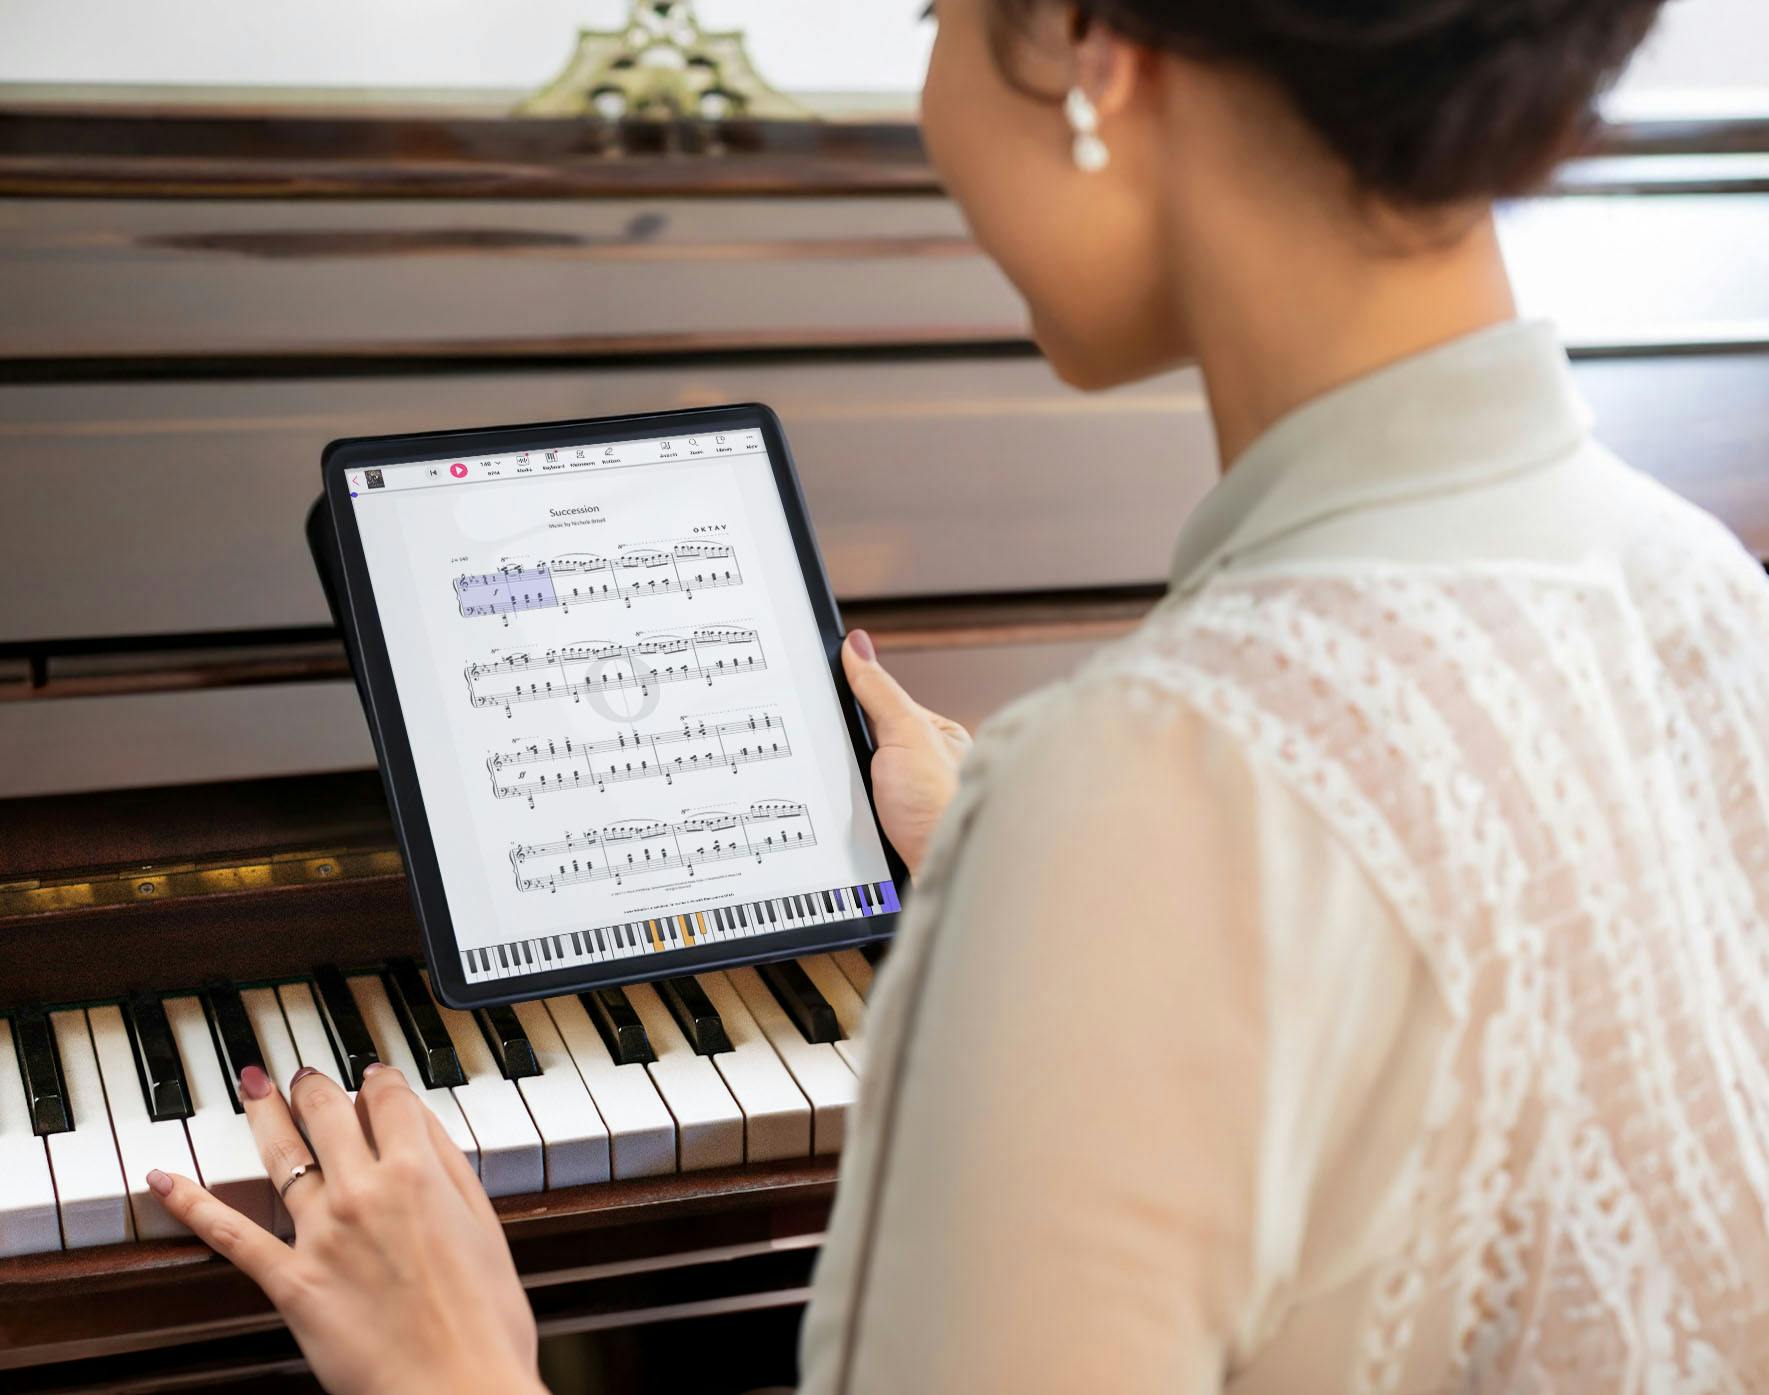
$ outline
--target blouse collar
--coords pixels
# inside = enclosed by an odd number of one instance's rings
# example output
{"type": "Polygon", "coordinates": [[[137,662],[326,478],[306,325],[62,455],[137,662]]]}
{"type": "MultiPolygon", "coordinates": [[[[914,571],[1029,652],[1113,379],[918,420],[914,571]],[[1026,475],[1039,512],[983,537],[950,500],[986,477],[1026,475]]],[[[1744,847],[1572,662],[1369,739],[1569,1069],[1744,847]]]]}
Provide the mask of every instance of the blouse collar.
{"type": "Polygon", "coordinates": [[[1572,384],[1569,364],[1552,325],[1542,321],[1513,321],[1469,334],[1396,362],[1307,402],[1278,421],[1254,442],[1191,514],[1182,530],[1171,570],[1172,593],[1188,595],[1238,556],[1335,515],[1477,486],[1504,476],[1553,464],[1574,451],[1590,432],[1590,416],[1572,384]]]}

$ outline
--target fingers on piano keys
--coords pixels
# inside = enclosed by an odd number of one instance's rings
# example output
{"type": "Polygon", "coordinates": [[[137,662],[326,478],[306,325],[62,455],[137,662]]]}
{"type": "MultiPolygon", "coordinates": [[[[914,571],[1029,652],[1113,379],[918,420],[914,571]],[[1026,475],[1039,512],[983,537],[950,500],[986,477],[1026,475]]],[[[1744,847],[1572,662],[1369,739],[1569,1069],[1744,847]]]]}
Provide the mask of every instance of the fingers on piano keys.
{"type": "Polygon", "coordinates": [[[287,1236],[293,1226],[260,1162],[236,1088],[239,1070],[257,1064],[282,1086],[305,1064],[358,1089],[366,1066],[378,1060],[399,1068],[494,1195],[523,1194],[676,1172],[837,1153],[856,1097],[863,1001],[871,988],[873,966],[862,953],[846,951],[779,966],[739,969],[464,1013],[439,1003],[422,968],[410,959],[356,972],[321,965],[308,978],[246,987],[214,981],[200,990],[51,1010],[24,1005],[0,1014],[0,1257],[179,1235],[144,1182],[152,1168],[193,1176],[251,1217],[287,1236]]]}

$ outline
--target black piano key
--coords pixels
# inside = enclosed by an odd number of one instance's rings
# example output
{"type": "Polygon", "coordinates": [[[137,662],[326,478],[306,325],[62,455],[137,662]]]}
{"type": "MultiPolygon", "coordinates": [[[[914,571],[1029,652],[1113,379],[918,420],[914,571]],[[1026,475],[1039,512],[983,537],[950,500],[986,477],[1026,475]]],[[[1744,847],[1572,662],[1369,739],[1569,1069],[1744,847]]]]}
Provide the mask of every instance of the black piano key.
{"type": "Polygon", "coordinates": [[[832,915],[836,913],[836,908],[834,900],[830,892],[826,890],[821,893],[824,904],[827,913],[832,915]]]}
{"type": "Polygon", "coordinates": [[[619,988],[601,988],[580,993],[579,998],[596,1027],[616,1064],[647,1064],[657,1059],[639,1016],[619,988]]]}
{"type": "Polygon", "coordinates": [[[530,942],[524,940],[520,945],[523,961],[526,965],[531,966],[535,963],[530,942]]]}
{"type": "Polygon", "coordinates": [[[407,956],[389,962],[382,976],[397,1019],[410,1047],[425,1086],[430,1089],[465,1086],[466,1077],[449,1035],[415,961],[407,956]]]}
{"type": "Polygon", "coordinates": [[[49,1016],[39,1008],[20,1008],[13,1016],[13,1038],[33,1133],[40,1136],[72,1131],[73,1125],[70,1105],[63,1077],[57,1042],[49,1016]]]}
{"type": "Polygon", "coordinates": [[[759,971],[764,981],[803,1036],[810,1042],[833,1042],[842,1039],[842,1032],[833,1009],[798,963],[791,961],[760,964],[759,971]]]}
{"type": "Polygon", "coordinates": [[[212,980],[200,995],[236,1114],[244,1111],[237,1089],[240,1072],[249,1065],[264,1069],[265,1062],[248,1014],[237,990],[232,984],[221,980],[212,980]]]}
{"type": "Polygon", "coordinates": [[[155,995],[138,992],[125,1002],[123,1013],[135,1051],[137,1070],[150,1118],[156,1121],[187,1119],[194,1112],[181,1058],[162,1004],[155,995]]]}
{"type": "Polygon", "coordinates": [[[500,944],[496,948],[502,967],[508,969],[511,967],[506,945],[500,944]]]}
{"type": "Polygon", "coordinates": [[[514,1009],[508,1006],[480,1009],[475,1016],[505,1078],[513,1080],[541,1075],[542,1071],[532,1046],[514,1009]]]}
{"type": "Polygon", "coordinates": [[[341,1083],[348,1089],[361,1089],[365,1067],[379,1060],[378,1051],[341,971],[335,965],[320,965],[313,970],[313,981],[323,1018],[332,1037],[333,1048],[345,1077],[341,1083]]]}
{"type": "Polygon", "coordinates": [[[750,925],[743,905],[739,904],[735,909],[740,926],[746,929],[750,925]]]}
{"type": "Polygon", "coordinates": [[[656,986],[662,999],[669,1007],[683,1033],[697,1054],[705,1056],[734,1050],[729,1037],[716,1009],[692,975],[660,981],[656,986]]]}

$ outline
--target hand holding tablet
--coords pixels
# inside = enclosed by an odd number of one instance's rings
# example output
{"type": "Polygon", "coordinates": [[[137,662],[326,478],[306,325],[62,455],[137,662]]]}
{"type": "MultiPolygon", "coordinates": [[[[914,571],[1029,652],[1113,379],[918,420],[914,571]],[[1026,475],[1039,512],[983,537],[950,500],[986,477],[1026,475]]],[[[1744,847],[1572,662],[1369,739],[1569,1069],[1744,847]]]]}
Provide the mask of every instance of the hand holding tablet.
{"type": "Polygon", "coordinates": [[[336,537],[339,612],[365,701],[438,993],[451,1006],[468,1007],[837,948],[890,934],[907,878],[881,837],[869,796],[866,736],[839,664],[840,626],[781,429],[769,409],[756,406],[468,432],[334,442],[325,455],[326,503],[336,537]]]}

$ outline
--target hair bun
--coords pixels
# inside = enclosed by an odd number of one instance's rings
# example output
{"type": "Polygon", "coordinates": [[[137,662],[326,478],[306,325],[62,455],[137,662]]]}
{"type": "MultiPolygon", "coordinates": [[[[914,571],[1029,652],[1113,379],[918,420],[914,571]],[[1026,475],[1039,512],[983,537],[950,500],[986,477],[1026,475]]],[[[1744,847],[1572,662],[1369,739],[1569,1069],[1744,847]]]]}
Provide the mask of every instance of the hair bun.
{"type": "MultiPolygon", "coordinates": [[[[1286,94],[1305,121],[1344,162],[1360,188],[1398,204],[1429,206],[1512,196],[1532,189],[1586,132],[1598,96],[1617,77],[1652,27],[1664,0],[1300,0],[1097,0],[1086,12],[1135,42],[1195,58],[1236,63],[1263,75],[1286,94]]],[[[994,0],[1006,10],[1025,12],[1041,0],[994,0]]]]}

